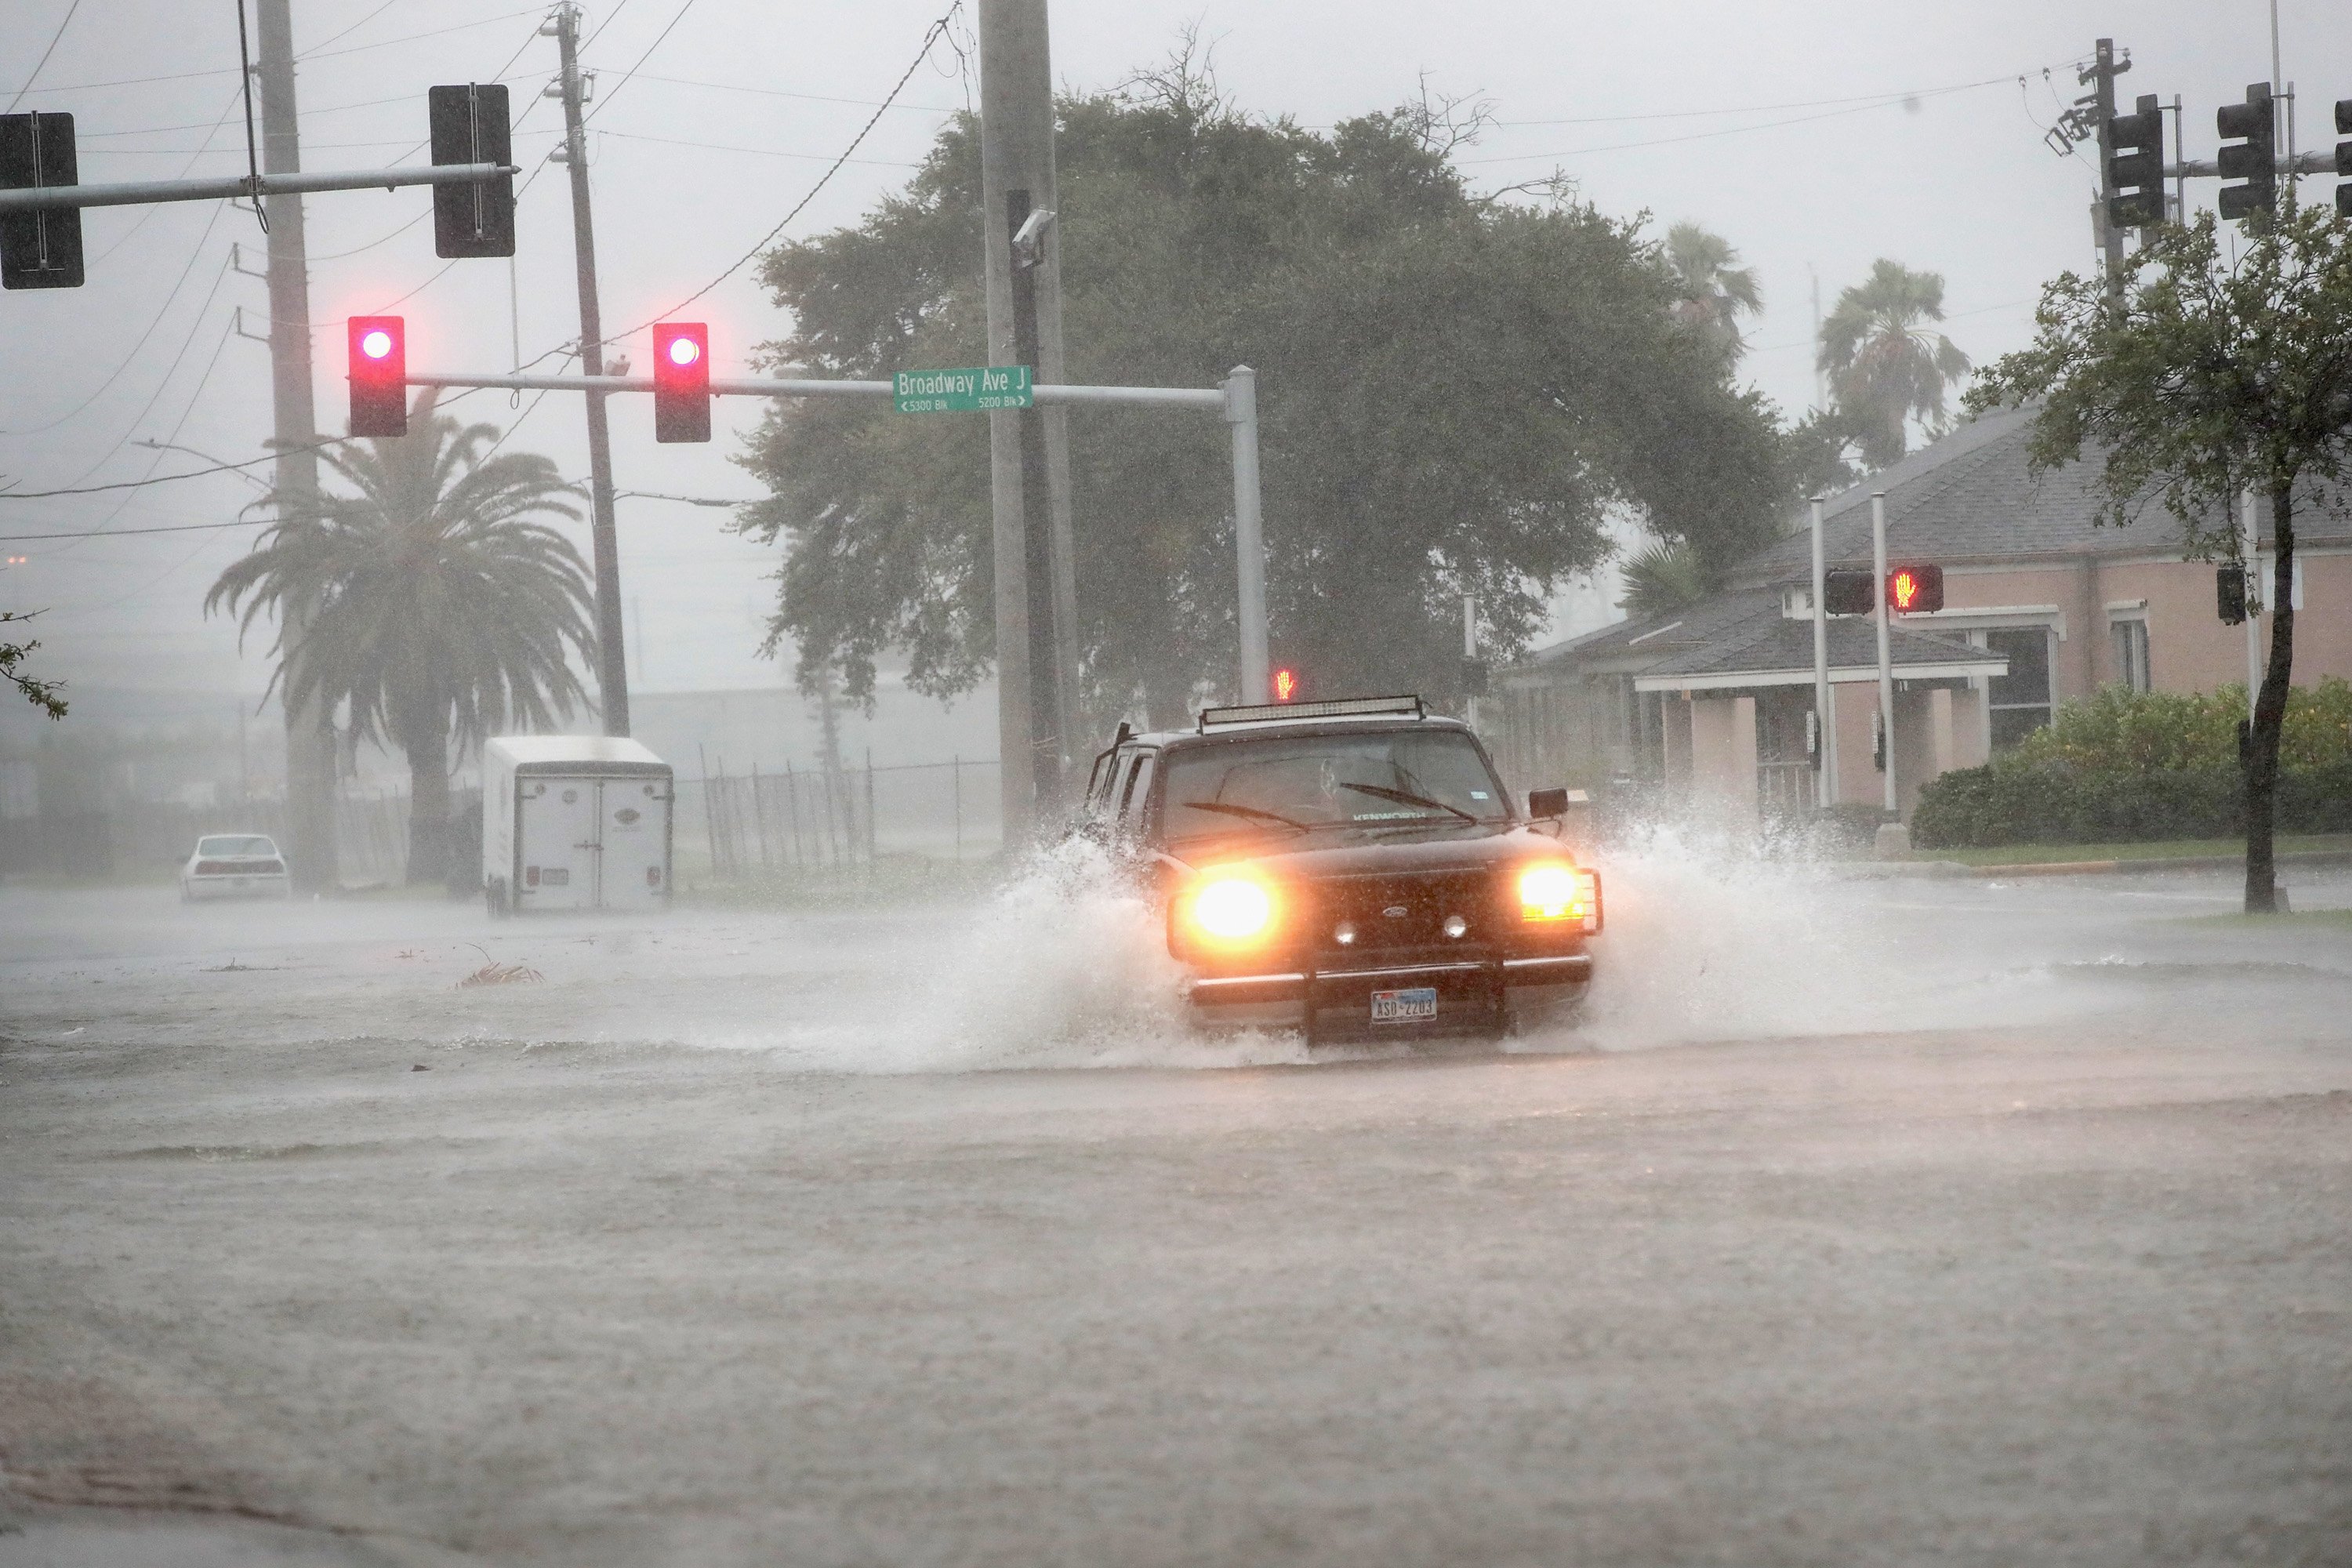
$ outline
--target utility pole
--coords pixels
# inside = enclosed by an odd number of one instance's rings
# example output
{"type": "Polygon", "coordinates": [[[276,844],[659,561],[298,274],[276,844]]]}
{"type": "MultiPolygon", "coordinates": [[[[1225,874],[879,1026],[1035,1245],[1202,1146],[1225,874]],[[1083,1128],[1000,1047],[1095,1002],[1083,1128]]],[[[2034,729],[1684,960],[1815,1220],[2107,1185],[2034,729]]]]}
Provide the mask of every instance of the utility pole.
{"type": "Polygon", "coordinates": [[[2110,204],[2116,193],[2113,178],[2113,122],[2116,110],[2116,78],[2131,68],[2128,58],[2118,64],[2112,38],[2097,39],[2093,67],[2078,75],[2078,83],[2093,83],[2100,177],[2098,204],[2095,210],[2095,235],[2102,250],[2110,304],[2121,305],[2124,272],[2123,228],[2110,219],[2110,204]]]}
{"type": "MultiPolygon", "coordinates": [[[[273,194],[261,198],[267,219],[267,284],[269,295],[274,428],[278,450],[273,477],[277,515],[315,525],[320,508],[303,205],[299,194],[273,194]]],[[[335,816],[337,755],[331,714],[315,696],[298,700],[295,683],[313,605],[289,602],[281,607],[281,696],[287,741],[289,875],[296,890],[318,893],[340,885],[335,816]]],[[[262,169],[271,174],[297,173],[300,165],[289,0],[257,0],[257,74],[261,98],[262,169]]]]}
{"type": "MultiPolygon", "coordinates": [[[[584,395],[591,472],[593,561],[594,575],[599,693],[604,731],[610,736],[628,736],[631,727],[620,594],[614,489],[605,394],[592,388],[584,395]]],[[[559,42],[562,72],[558,87],[563,106],[566,140],[554,156],[568,166],[572,203],[581,335],[581,358],[583,375],[603,375],[602,339],[578,52],[581,7],[564,0],[548,22],[559,42]]]]}
{"type": "MultiPolygon", "coordinates": [[[[1051,405],[990,415],[1003,822],[1007,850],[1018,851],[1063,814],[1076,684],[1076,606],[1066,410],[1051,405]]],[[[1046,0],[978,0],[986,306],[991,363],[1028,364],[1037,384],[1065,381],[1052,88],[1046,0]]]]}

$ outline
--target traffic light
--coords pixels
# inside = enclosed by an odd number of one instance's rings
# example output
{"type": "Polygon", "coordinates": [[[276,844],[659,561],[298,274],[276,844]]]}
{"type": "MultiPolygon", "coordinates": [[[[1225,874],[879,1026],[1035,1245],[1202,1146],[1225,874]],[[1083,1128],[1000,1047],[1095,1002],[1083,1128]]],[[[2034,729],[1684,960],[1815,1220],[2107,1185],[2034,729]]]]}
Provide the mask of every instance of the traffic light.
{"type": "MultiPolygon", "coordinates": [[[[84,284],[84,268],[80,211],[75,208],[41,208],[0,214],[0,286],[8,289],[79,288],[84,284]]],[[[63,111],[0,115],[0,189],[69,186],[79,184],[73,115],[63,111]]]]}
{"type": "Polygon", "coordinates": [[[708,442],[711,437],[708,325],[698,322],[672,322],[654,325],[655,434],[657,443],[708,442]]]}
{"type": "Polygon", "coordinates": [[[404,320],[396,316],[361,316],[348,320],[350,403],[350,434],[354,437],[402,437],[407,433],[405,375],[404,320]]]}
{"type": "MultiPolygon", "coordinates": [[[[511,163],[508,87],[498,83],[431,87],[428,102],[432,162],[437,165],[511,163]]],[[[492,180],[434,185],[436,254],[442,258],[512,257],[515,253],[515,191],[511,174],[492,180]]]]}
{"type": "Polygon", "coordinates": [[[2247,618],[2247,584],[2245,568],[2241,563],[2227,563],[2217,568],[2217,616],[2224,625],[2242,625],[2247,618]]]}
{"type": "Polygon", "coordinates": [[[2218,172],[2224,180],[2243,180],[2244,184],[2221,187],[2218,206],[2222,219],[2234,220],[2273,212],[2276,205],[2275,120],[2270,83],[2249,84],[2244,103],[2221,107],[2216,116],[2219,133],[2225,139],[2241,139],[2234,144],[2224,143],[2218,153],[2218,172]]]}
{"type": "Polygon", "coordinates": [[[1869,615],[1874,609],[1874,587],[1872,572],[1857,569],[1832,569],[1826,574],[1823,595],[1824,614],[1834,616],[1869,615]]]}
{"type": "Polygon", "coordinates": [[[1904,614],[1933,613],[1944,608],[1944,575],[1940,565],[1929,563],[1890,566],[1885,585],[1889,610],[1904,614]]]}
{"type": "MultiPolygon", "coordinates": [[[[2338,135],[2352,136],[2352,99],[2336,100],[2334,110],[2335,125],[2338,135]]],[[[2352,181],[2352,140],[2337,142],[2335,151],[2335,169],[2338,175],[2352,181]]],[[[2336,205],[2340,214],[2352,217],[2352,182],[2336,186],[2336,205]]]]}
{"type": "Polygon", "coordinates": [[[1301,689],[1301,680],[1297,671],[1286,667],[1275,669],[1270,678],[1271,693],[1276,703],[1287,703],[1296,700],[1301,689]]]}
{"type": "Polygon", "coordinates": [[[2166,216],[2163,185],[2163,113],[2156,95],[2141,95],[2135,113],[2112,115],[2109,123],[2106,179],[2108,223],[2115,227],[2146,227],[2162,223],[2166,216]]]}

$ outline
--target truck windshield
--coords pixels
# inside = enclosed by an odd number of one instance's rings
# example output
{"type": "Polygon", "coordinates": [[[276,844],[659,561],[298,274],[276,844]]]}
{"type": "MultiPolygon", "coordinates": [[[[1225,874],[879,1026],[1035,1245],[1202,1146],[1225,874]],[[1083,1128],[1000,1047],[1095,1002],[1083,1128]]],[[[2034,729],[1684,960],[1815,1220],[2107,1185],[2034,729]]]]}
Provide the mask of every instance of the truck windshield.
{"type": "Polygon", "coordinates": [[[1178,750],[1170,759],[1164,795],[1163,832],[1168,840],[1240,832],[1286,832],[1508,820],[1509,811],[1502,789],[1470,738],[1453,730],[1413,730],[1345,735],[1270,736],[1178,750]]]}

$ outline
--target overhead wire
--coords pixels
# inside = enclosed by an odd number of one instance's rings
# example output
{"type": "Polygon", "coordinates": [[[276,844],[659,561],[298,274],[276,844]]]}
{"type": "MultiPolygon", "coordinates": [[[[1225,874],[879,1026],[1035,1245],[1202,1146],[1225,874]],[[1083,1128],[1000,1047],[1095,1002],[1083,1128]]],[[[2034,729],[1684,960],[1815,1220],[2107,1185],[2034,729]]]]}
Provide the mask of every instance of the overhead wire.
{"type": "MultiPolygon", "coordinates": [[[[178,297],[202,254],[222,208],[216,205],[212,217],[192,251],[185,266],[160,308],[127,353],[100,384],[79,403],[49,423],[0,433],[7,437],[29,436],[47,433],[79,415],[116,382],[146,345],[178,297]]],[[[226,269],[230,259],[224,255],[221,265],[223,274],[226,269]]],[[[220,279],[216,276],[214,286],[215,292],[220,279]]]]}
{"type": "Polygon", "coordinates": [[[80,0],[71,0],[64,16],[47,45],[24,82],[11,99],[5,112],[14,112],[24,96],[30,91],[61,40],[79,9],[80,0]]]}
{"type": "MultiPolygon", "coordinates": [[[[317,50],[299,57],[305,60],[341,57],[494,24],[517,16],[541,14],[543,8],[536,5],[426,31],[334,50],[317,50]]],[[[225,67],[35,89],[29,86],[19,89],[19,97],[27,92],[51,94],[237,74],[237,68],[225,67]]]]}

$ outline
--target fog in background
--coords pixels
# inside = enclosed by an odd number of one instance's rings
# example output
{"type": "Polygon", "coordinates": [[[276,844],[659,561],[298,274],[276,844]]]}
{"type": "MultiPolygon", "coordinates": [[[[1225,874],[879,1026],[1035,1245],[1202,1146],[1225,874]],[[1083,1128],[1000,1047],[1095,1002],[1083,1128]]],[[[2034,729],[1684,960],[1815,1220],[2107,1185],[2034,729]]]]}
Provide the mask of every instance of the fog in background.
{"type": "MultiPolygon", "coordinates": [[[[1565,172],[1604,212],[1697,221],[1730,238],[1761,279],[1766,305],[1742,372],[1793,415],[1813,403],[1811,279],[1825,310],[1882,255],[1946,276],[1949,334],[1979,363],[2026,342],[2040,283],[2091,261],[2092,153],[2056,156],[2042,137],[2078,92],[2074,68],[2104,33],[2133,56],[2122,92],[2185,96],[2190,156],[2212,155],[2214,109],[2272,73],[2267,5],[2257,0],[1948,5],[1670,0],[1636,6],[1564,7],[1540,0],[1285,0],[1244,5],[1192,0],[1059,0],[1053,7],[1056,77],[1074,91],[1102,90],[1163,56],[1197,22],[1223,86],[1245,110],[1322,125],[1429,91],[1489,99],[1496,122],[1461,161],[1484,190],[1565,172]]],[[[729,0],[624,0],[590,8],[593,176],[604,320],[610,331],[657,317],[743,255],[804,195],[900,75],[944,0],[788,5],[729,0]]],[[[542,163],[561,127],[560,105],[536,95],[555,67],[555,40],[533,36],[545,8],[478,0],[294,0],[306,168],[422,162],[427,87],[500,76],[513,83],[521,196],[511,319],[507,263],[436,259],[425,190],[320,195],[307,200],[320,430],[342,428],[341,317],[382,310],[407,316],[412,367],[501,371],[577,335],[567,181],[542,163]]],[[[231,246],[257,271],[264,242],[251,216],[217,202],[87,214],[88,287],[0,297],[0,476],[19,490],[103,484],[201,465],[131,443],[171,440],[234,461],[256,456],[270,429],[266,348],[234,331],[265,331],[265,288],[231,268],[231,246]]],[[[89,688],[257,692],[268,679],[266,637],[239,650],[233,625],[201,616],[203,591],[261,526],[131,535],[127,531],[223,521],[260,492],[224,474],[162,487],[0,505],[0,536],[105,529],[124,537],[9,543],[0,607],[44,610],[36,672],[89,688]]],[[[22,108],[75,111],[86,181],[241,174],[245,156],[231,6],[85,0],[22,108]]],[[[790,669],[757,656],[775,553],[729,536],[725,512],[633,499],[618,511],[633,684],[651,691],[777,687],[790,669]]],[[[940,46],[858,152],[786,232],[800,237],[850,223],[908,178],[947,115],[977,100],[977,65],[940,46]]],[[[709,447],[656,447],[647,398],[613,405],[618,489],[749,498],[752,482],[729,461],[761,408],[722,398],[709,447]]],[[[2352,92],[2352,6],[2283,0],[2284,76],[2303,82],[2298,145],[2332,144],[2331,100],[2352,92]]],[[[579,400],[476,393],[453,411],[521,429],[513,443],[586,474],[579,400]]],[[[744,268],[682,314],[709,320],[719,374],[742,374],[752,345],[786,329],[744,268]]],[[[0,95],[16,95],[68,0],[15,0],[0,35],[0,95]]],[[[2305,180],[2305,198],[2327,201],[2333,180],[2305,180]]],[[[2192,184],[2192,205],[2210,205],[2214,182],[2192,184]]],[[[618,349],[646,365],[643,335],[618,349]]]]}

